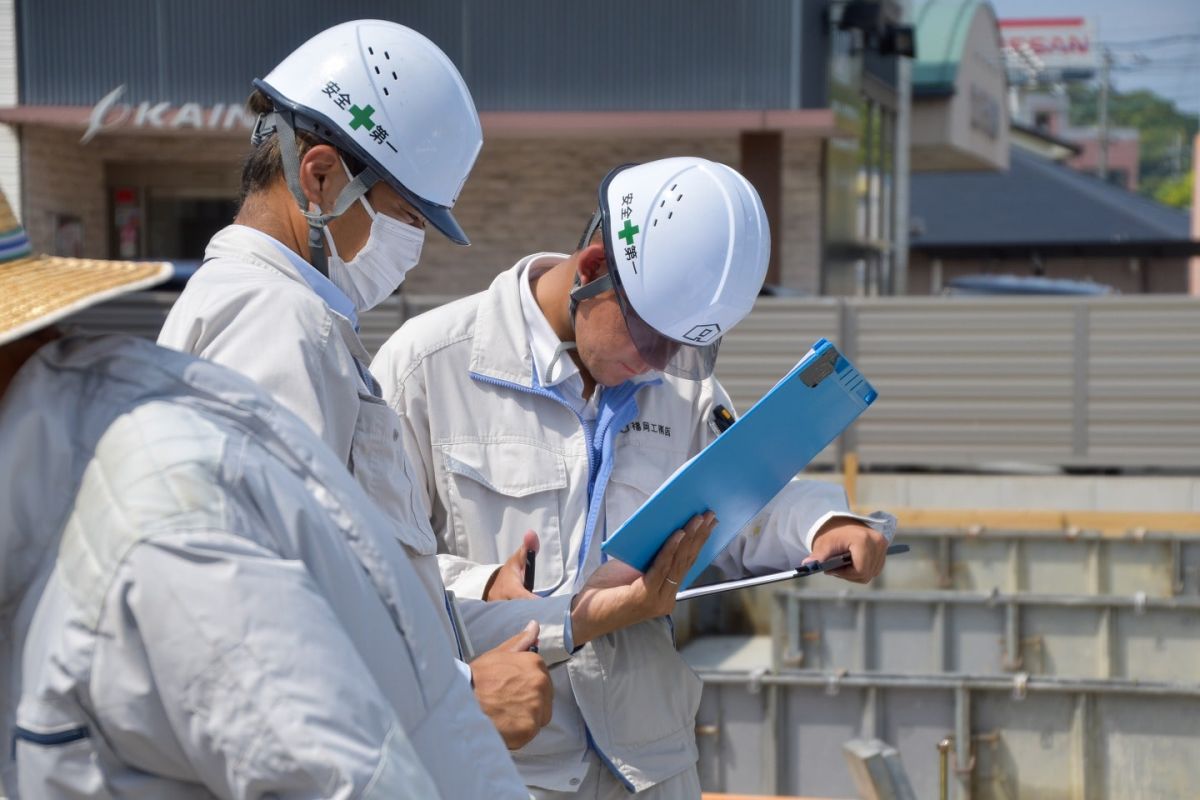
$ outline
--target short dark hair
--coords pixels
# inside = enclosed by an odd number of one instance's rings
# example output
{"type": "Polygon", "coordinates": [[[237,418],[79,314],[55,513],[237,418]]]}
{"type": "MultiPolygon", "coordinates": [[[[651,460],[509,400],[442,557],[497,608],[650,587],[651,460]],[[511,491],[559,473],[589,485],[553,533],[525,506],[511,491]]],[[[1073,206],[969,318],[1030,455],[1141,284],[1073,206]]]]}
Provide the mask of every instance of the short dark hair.
{"type": "MultiPolygon", "coordinates": [[[[249,195],[268,189],[274,182],[283,176],[282,158],[277,135],[273,134],[268,136],[251,151],[243,163],[239,199],[239,206],[244,204],[249,195]]],[[[335,147],[352,173],[357,174],[363,170],[362,163],[343,149],[309,132],[296,130],[297,152],[302,157],[310,148],[319,144],[328,144],[335,147]]],[[[275,108],[271,98],[256,88],[247,101],[247,108],[254,115],[270,114],[275,108]]]]}

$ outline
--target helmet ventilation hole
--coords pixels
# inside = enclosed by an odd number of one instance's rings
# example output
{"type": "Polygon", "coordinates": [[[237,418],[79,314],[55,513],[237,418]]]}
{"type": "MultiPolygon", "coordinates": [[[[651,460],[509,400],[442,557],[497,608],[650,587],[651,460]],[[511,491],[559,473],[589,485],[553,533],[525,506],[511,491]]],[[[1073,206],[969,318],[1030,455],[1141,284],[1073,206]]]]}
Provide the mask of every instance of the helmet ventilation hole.
{"type": "Polygon", "coordinates": [[[389,95],[389,91],[387,87],[383,87],[383,93],[387,96],[389,95]]]}
{"type": "MultiPolygon", "coordinates": [[[[373,64],[372,67],[376,75],[382,78],[384,75],[384,65],[373,64]]],[[[399,83],[399,78],[396,70],[388,70],[393,81],[399,83]]],[[[390,60],[390,51],[382,51],[382,54],[385,59],[390,60]]],[[[375,56],[375,49],[369,45],[367,49],[371,56],[375,56]]],[[[384,95],[390,95],[389,89],[383,88],[384,95]]]]}

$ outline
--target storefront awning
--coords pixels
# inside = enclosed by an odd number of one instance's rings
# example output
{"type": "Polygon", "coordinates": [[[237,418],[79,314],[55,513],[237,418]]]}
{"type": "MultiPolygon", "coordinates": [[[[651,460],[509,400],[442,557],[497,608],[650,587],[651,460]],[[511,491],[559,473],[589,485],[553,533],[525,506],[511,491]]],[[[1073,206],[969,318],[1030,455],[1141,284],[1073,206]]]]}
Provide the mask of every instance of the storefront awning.
{"type": "MultiPolygon", "coordinates": [[[[506,137],[540,137],[630,135],[647,137],[686,134],[718,135],[762,131],[778,131],[810,138],[829,138],[838,134],[832,109],[807,109],[803,110],[738,110],[645,112],[595,111],[550,112],[526,111],[482,112],[480,116],[485,136],[506,137]]],[[[107,107],[51,106],[20,106],[0,108],[0,123],[19,126],[52,127],[79,131],[86,140],[97,134],[192,136],[196,134],[246,136],[254,120],[239,104],[206,106],[190,103],[179,105],[141,103],[107,107]]]]}
{"type": "Polygon", "coordinates": [[[996,17],[990,5],[980,0],[957,0],[953,2],[926,3],[917,14],[917,58],[913,66],[913,100],[911,165],[914,172],[953,170],[992,170],[1008,168],[1009,118],[1006,97],[1007,85],[996,17]]]}

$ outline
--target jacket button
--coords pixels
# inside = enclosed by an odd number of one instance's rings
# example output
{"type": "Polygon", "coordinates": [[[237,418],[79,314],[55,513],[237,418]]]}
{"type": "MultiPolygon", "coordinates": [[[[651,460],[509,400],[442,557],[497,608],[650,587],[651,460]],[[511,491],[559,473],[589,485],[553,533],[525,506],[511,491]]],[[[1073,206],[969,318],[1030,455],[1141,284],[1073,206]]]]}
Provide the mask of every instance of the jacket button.
{"type": "Polygon", "coordinates": [[[573,786],[579,785],[581,779],[577,778],[572,778],[569,780],[569,784],[573,786]]]}
{"type": "Polygon", "coordinates": [[[397,430],[393,430],[393,441],[397,441],[399,438],[399,433],[397,430]]]}

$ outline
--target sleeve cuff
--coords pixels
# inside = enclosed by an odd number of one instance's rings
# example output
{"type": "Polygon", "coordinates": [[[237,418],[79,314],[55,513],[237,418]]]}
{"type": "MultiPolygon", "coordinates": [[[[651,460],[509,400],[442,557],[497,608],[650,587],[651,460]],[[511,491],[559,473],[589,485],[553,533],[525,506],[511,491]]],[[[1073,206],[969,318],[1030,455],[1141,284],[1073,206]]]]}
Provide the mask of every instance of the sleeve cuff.
{"type": "Polygon", "coordinates": [[[574,653],[576,649],[573,642],[571,611],[569,607],[565,613],[563,627],[562,639],[563,643],[563,649],[569,654],[574,653]]]}
{"type": "Polygon", "coordinates": [[[574,652],[573,636],[571,630],[571,603],[574,595],[560,595],[529,602],[536,602],[546,607],[535,618],[539,619],[540,628],[538,645],[539,653],[548,666],[567,660],[574,652]]]}
{"type": "Polygon", "coordinates": [[[816,534],[826,523],[835,518],[842,518],[856,521],[873,528],[884,536],[890,545],[894,538],[896,530],[896,517],[880,510],[866,516],[846,511],[830,511],[818,518],[805,535],[805,546],[811,554],[816,534]]]}
{"type": "Polygon", "coordinates": [[[482,600],[485,588],[501,564],[477,564],[453,557],[438,555],[438,561],[446,588],[452,590],[457,597],[478,599],[482,600]]]}
{"type": "Polygon", "coordinates": [[[459,659],[455,659],[454,663],[467,682],[469,686],[473,688],[473,676],[471,672],[470,667],[467,663],[459,659]]]}
{"type": "Polygon", "coordinates": [[[549,666],[568,659],[572,653],[566,640],[573,595],[557,595],[549,597],[525,600],[513,600],[490,602],[471,600],[459,603],[459,609],[463,614],[468,634],[477,655],[498,646],[517,633],[532,619],[539,623],[538,653],[549,666]]]}

